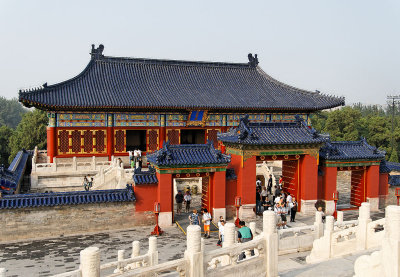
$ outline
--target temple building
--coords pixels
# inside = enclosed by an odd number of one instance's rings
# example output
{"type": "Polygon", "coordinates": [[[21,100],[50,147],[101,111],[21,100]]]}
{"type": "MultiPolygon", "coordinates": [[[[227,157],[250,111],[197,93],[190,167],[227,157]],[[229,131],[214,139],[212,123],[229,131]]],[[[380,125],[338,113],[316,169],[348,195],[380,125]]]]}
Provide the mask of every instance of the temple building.
{"type": "Polygon", "coordinates": [[[26,106],[48,111],[49,121],[47,132],[47,155],[51,163],[54,157],[104,156],[110,157],[127,155],[127,151],[139,149],[146,153],[161,149],[164,141],[169,141],[171,145],[182,144],[203,144],[211,140],[216,148],[221,148],[217,141],[217,132],[226,132],[229,128],[237,126],[241,117],[248,113],[250,122],[260,123],[273,122],[293,122],[295,115],[299,115],[310,125],[309,116],[312,112],[344,105],[344,99],[303,90],[284,84],[267,75],[258,65],[258,59],[249,54],[249,63],[200,62],[110,57],[103,55],[104,46],[100,45],[97,49],[92,47],[90,62],[80,74],[73,78],[54,85],[45,84],[40,88],[19,92],[19,100],[26,106]]]}
{"type": "Polygon", "coordinates": [[[141,150],[150,168],[125,172],[133,174],[136,213],[152,211],[155,202],[161,203],[160,222],[166,226],[174,221],[174,196],[179,179],[200,179],[201,205],[212,211],[214,219],[223,216],[233,216],[235,196],[241,198],[240,217],[254,217],[257,170],[257,165],[277,161],[281,162],[285,190],[298,199],[300,212],[311,214],[315,211],[316,200],[325,200],[327,212],[332,213],[335,209],[334,199],[337,183],[337,171],[351,171],[351,205],[358,206],[367,200],[373,209],[378,209],[379,200],[386,197],[388,172],[382,169],[384,153],[369,145],[363,140],[359,142],[332,142],[327,134],[319,134],[311,126],[310,115],[315,112],[344,105],[344,99],[295,88],[280,82],[266,74],[258,65],[257,55],[249,54],[247,63],[201,62],[103,56],[104,45],[97,48],[92,45],[91,61],[79,75],[63,82],[19,92],[19,100],[26,106],[48,111],[47,146],[46,163],[39,166],[36,150],[32,167],[32,178],[38,192],[52,186],[52,190],[77,190],[72,185],[72,176],[94,175],[99,189],[111,189],[104,184],[108,181],[122,188],[127,184],[122,177],[126,169],[116,168],[115,178],[111,176],[111,169],[106,172],[104,166],[116,166],[116,157],[125,163],[128,158],[128,151],[141,150]],[[61,166],[54,161],[63,159],[70,162],[68,171],[66,163],[61,166]],[[69,179],[62,183],[67,171],[72,174],[69,179]]]}

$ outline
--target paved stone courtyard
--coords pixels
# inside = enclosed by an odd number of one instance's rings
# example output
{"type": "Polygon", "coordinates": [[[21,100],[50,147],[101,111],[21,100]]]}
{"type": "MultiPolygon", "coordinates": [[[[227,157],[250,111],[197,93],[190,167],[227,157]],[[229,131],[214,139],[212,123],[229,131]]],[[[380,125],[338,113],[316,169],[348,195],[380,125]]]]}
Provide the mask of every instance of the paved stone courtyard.
{"type": "MultiPolygon", "coordinates": [[[[7,268],[7,276],[47,276],[77,269],[79,265],[79,251],[89,246],[96,246],[100,248],[101,252],[101,263],[113,261],[117,260],[117,250],[125,249],[127,251],[126,258],[131,252],[131,242],[138,239],[142,244],[141,253],[147,252],[148,243],[148,236],[154,227],[150,226],[148,227],[139,227],[134,229],[85,235],[74,236],[40,240],[34,240],[0,244],[0,267],[7,268]]],[[[183,257],[186,246],[186,238],[182,232],[178,227],[174,226],[165,229],[166,233],[158,239],[159,252],[160,252],[159,258],[161,262],[183,257]]],[[[295,276],[294,272],[305,274],[300,276],[316,276],[320,275],[306,275],[307,270],[312,270],[309,265],[305,265],[304,258],[309,252],[295,253],[297,254],[284,255],[279,257],[279,271],[285,273],[280,276],[295,276]]],[[[295,223],[291,223],[290,227],[309,225],[314,221],[314,216],[304,216],[298,215],[295,223]]],[[[211,238],[205,240],[207,250],[217,249],[216,243],[217,239],[217,233],[212,233],[211,238]]],[[[345,211],[345,220],[355,219],[358,216],[357,211],[345,211]]],[[[375,212],[370,215],[374,220],[384,216],[383,212],[375,212]]],[[[346,259],[340,259],[348,263],[346,271],[352,272],[352,265],[346,259]]],[[[261,229],[262,223],[261,216],[256,219],[257,227],[261,229]]],[[[328,275],[331,276],[353,276],[347,275],[328,275]]],[[[325,265],[325,270],[328,270],[329,265],[325,265]]]]}

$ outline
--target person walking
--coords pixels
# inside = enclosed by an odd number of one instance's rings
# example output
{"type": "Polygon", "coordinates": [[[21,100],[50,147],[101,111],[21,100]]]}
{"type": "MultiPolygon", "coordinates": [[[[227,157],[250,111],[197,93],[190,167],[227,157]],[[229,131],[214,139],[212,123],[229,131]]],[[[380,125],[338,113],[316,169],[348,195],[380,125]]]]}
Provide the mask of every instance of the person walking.
{"type": "Polygon", "coordinates": [[[200,225],[199,215],[196,209],[194,209],[192,214],[189,215],[189,220],[191,225],[200,225]]]}
{"type": "Polygon", "coordinates": [[[256,215],[259,215],[261,212],[262,207],[261,196],[259,189],[257,189],[256,192],[256,215]]]}
{"type": "Polygon", "coordinates": [[[185,210],[187,213],[190,211],[190,206],[192,197],[191,196],[189,191],[186,191],[185,196],[184,194],[185,210]]]}
{"type": "Polygon", "coordinates": [[[290,214],[290,222],[295,222],[295,218],[297,211],[297,207],[298,205],[295,197],[293,197],[292,201],[290,206],[289,206],[291,211],[290,214]]]}
{"type": "Polygon", "coordinates": [[[206,238],[210,238],[210,226],[212,218],[211,214],[209,213],[207,209],[204,209],[203,212],[203,216],[204,230],[205,234],[204,237],[206,238]]]}
{"type": "Polygon", "coordinates": [[[272,174],[270,174],[269,177],[267,185],[267,190],[269,194],[272,194],[272,190],[273,184],[272,174]]]}
{"type": "Polygon", "coordinates": [[[261,194],[262,200],[262,202],[265,202],[268,195],[268,192],[265,186],[263,187],[262,188],[261,194]]]}
{"type": "Polygon", "coordinates": [[[224,218],[220,219],[220,222],[218,222],[219,232],[219,239],[217,243],[217,247],[218,246],[222,247],[222,244],[224,240],[224,230],[225,220],[222,219],[224,218]]]}
{"type": "Polygon", "coordinates": [[[261,190],[262,182],[259,177],[258,179],[257,177],[256,186],[259,190],[261,190]]]}
{"type": "MultiPolygon", "coordinates": [[[[253,239],[253,235],[249,227],[245,226],[245,222],[244,221],[240,221],[239,224],[240,228],[238,231],[238,242],[240,243],[244,243],[252,240],[253,239]]],[[[242,252],[239,256],[239,261],[244,259],[245,258],[246,258],[245,252],[242,252]]],[[[251,250],[251,256],[254,256],[254,250],[251,250]]]]}
{"type": "Polygon", "coordinates": [[[177,195],[175,197],[176,202],[177,206],[177,214],[179,215],[181,213],[182,209],[182,203],[184,199],[183,194],[182,196],[182,191],[179,190],[177,195]]]}

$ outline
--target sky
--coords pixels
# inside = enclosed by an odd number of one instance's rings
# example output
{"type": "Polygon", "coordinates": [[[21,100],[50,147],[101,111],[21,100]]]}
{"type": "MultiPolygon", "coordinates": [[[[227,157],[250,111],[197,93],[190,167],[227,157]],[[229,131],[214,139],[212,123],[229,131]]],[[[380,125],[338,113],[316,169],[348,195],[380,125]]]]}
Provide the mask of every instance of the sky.
{"type": "Polygon", "coordinates": [[[107,56],[134,57],[225,62],[247,62],[247,53],[257,53],[262,69],[276,79],[292,86],[312,91],[318,90],[326,94],[346,97],[346,103],[385,104],[387,95],[400,95],[400,0],[317,0],[211,1],[207,0],[195,1],[150,1],[81,1],[39,1],[0,0],[0,96],[8,98],[18,97],[18,90],[39,86],[46,82],[50,85],[74,77],[84,69],[90,59],[91,44],[103,44],[105,48],[103,54],[107,56]]]}

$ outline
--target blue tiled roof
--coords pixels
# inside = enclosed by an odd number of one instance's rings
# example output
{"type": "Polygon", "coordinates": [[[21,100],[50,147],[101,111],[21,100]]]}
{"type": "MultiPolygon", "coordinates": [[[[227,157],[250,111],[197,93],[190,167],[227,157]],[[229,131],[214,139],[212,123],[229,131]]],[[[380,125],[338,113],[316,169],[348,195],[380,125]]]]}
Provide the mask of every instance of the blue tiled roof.
{"type": "Polygon", "coordinates": [[[386,165],[391,171],[395,171],[400,172],[400,163],[390,162],[386,161],[386,165]]]}
{"type": "MultiPolygon", "coordinates": [[[[392,170],[392,168],[388,166],[388,162],[387,161],[383,159],[380,163],[380,165],[379,169],[380,173],[390,173],[392,170]]],[[[400,172],[400,164],[398,164],[398,168],[400,172]]]]}
{"type": "Polygon", "coordinates": [[[237,176],[235,172],[234,168],[227,168],[226,173],[226,179],[228,180],[232,180],[237,179],[237,176]]]}
{"type": "Polygon", "coordinates": [[[388,183],[392,186],[400,186],[400,175],[389,175],[389,178],[388,183]]]}
{"type": "Polygon", "coordinates": [[[334,142],[330,141],[325,144],[320,150],[320,157],[327,160],[341,160],[362,159],[366,159],[381,160],[385,158],[385,151],[379,150],[375,147],[370,145],[366,142],[365,137],[359,141],[336,141],[334,142]]]}
{"type": "Polygon", "coordinates": [[[86,110],[107,109],[130,110],[134,108],[173,109],[242,110],[306,111],[320,110],[344,105],[344,98],[340,98],[303,90],[282,83],[267,75],[257,64],[247,63],[196,62],[188,61],[109,57],[101,55],[103,47],[99,53],[97,48],[92,50],[92,59],[82,73],[71,79],[55,85],[44,84],[43,87],[27,91],[20,91],[19,100],[26,106],[34,106],[40,109],[59,110],[86,110]]]}
{"type": "Polygon", "coordinates": [[[23,179],[27,161],[31,154],[27,150],[23,150],[19,151],[8,168],[8,169],[3,168],[5,167],[0,166],[0,191],[4,194],[12,194],[17,190],[20,183],[23,179]]]}
{"type": "Polygon", "coordinates": [[[133,178],[135,185],[142,184],[153,184],[158,183],[158,180],[154,168],[150,166],[148,169],[148,171],[142,171],[142,169],[140,168],[136,168],[134,172],[133,178]]]}
{"type": "Polygon", "coordinates": [[[171,145],[167,142],[165,143],[163,148],[151,154],[147,155],[147,160],[151,163],[158,166],[190,165],[215,164],[228,164],[230,161],[230,156],[223,154],[218,150],[214,149],[213,143],[209,142],[206,144],[193,144],[171,145]]]}
{"type": "Polygon", "coordinates": [[[131,185],[125,189],[105,190],[83,191],[67,192],[47,193],[25,194],[17,194],[6,196],[0,199],[0,209],[26,208],[50,206],[72,205],[81,204],[99,203],[112,202],[120,202],[135,201],[135,196],[131,185]]]}
{"type": "Polygon", "coordinates": [[[317,133],[314,129],[310,129],[303,121],[300,117],[296,117],[296,121],[288,123],[250,123],[248,119],[248,114],[245,117],[241,119],[238,127],[232,129],[226,133],[218,134],[218,139],[225,143],[229,143],[253,145],[274,145],[279,144],[283,145],[302,144],[309,144],[322,143],[328,140],[328,138],[317,133]]]}

